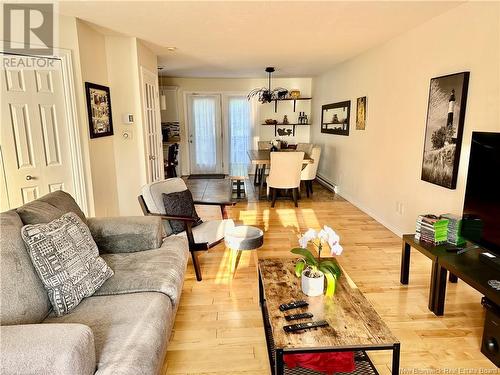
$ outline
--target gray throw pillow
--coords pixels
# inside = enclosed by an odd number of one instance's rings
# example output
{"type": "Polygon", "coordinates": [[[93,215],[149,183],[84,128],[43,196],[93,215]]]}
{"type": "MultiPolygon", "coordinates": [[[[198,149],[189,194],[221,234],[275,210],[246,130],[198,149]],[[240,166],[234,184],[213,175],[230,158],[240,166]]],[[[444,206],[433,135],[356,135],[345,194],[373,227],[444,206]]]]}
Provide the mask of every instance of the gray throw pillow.
{"type": "Polygon", "coordinates": [[[109,277],[113,276],[113,271],[99,255],[97,246],[92,237],[89,229],[75,213],[70,212],[49,223],[43,224],[26,225],[22,228],[21,233],[32,262],[47,292],[56,315],[60,316],[68,313],[78,305],[83,298],[91,296],[109,277]]]}
{"type": "MultiPolygon", "coordinates": [[[[196,221],[192,225],[193,227],[202,223],[202,221],[199,217],[196,211],[192,195],[188,189],[183,191],[166,194],[167,193],[162,194],[166,215],[193,217],[196,221]]],[[[176,220],[169,220],[170,225],[174,234],[177,234],[186,230],[186,226],[184,221],[176,220]]]]}

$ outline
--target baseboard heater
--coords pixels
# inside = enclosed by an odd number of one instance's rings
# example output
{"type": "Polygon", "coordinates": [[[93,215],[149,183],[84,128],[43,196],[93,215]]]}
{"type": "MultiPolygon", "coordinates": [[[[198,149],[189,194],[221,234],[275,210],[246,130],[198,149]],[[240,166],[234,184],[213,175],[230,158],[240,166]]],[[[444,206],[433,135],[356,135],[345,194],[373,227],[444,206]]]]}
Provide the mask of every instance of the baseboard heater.
{"type": "Polygon", "coordinates": [[[329,190],[333,192],[336,192],[336,186],[327,179],[319,174],[317,174],[316,179],[320,184],[329,190]]]}

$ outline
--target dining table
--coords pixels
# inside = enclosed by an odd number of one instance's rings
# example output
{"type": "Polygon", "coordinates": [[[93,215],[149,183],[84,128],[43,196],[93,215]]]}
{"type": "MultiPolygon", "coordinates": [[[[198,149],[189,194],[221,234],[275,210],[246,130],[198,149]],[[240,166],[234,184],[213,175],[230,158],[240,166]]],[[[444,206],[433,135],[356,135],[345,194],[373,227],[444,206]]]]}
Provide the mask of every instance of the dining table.
{"type": "MultiPolygon", "coordinates": [[[[265,181],[265,172],[266,168],[271,162],[271,152],[299,152],[294,149],[283,149],[278,151],[262,150],[248,150],[247,153],[251,164],[256,166],[256,170],[254,178],[254,185],[258,187],[258,199],[265,199],[265,197],[262,197],[262,192],[264,187],[265,181]]],[[[313,164],[315,160],[313,160],[308,153],[304,153],[303,168],[309,164],[313,164]]]]}

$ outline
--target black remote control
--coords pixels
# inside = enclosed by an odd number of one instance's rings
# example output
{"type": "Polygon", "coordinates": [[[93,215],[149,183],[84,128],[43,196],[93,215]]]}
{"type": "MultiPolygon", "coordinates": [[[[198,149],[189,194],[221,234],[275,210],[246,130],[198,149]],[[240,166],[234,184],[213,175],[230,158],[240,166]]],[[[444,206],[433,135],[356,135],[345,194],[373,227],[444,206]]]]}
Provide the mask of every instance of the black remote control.
{"type": "Polygon", "coordinates": [[[312,318],[313,316],[313,314],[309,313],[301,313],[297,314],[287,315],[286,314],[285,319],[288,321],[301,319],[308,318],[312,318]]]}
{"type": "Polygon", "coordinates": [[[283,328],[285,332],[290,333],[288,332],[293,332],[310,329],[319,327],[328,326],[328,322],[324,320],[320,320],[320,321],[304,323],[300,323],[291,325],[284,326],[283,328]]]}
{"type": "Polygon", "coordinates": [[[286,311],[292,309],[308,306],[308,303],[305,301],[301,300],[299,301],[295,301],[285,304],[281,304],[279,307],[280,311],[286,311]]]}

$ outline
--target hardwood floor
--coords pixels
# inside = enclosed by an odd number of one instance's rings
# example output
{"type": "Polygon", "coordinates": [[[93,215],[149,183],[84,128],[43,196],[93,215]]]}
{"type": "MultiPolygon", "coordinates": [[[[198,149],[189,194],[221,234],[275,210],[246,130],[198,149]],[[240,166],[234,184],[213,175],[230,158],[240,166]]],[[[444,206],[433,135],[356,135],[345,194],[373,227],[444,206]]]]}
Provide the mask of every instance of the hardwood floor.
{"type": "MultiPolygon", "coordinates": [[[[290,249],[297,245],[298,236],[310,227],[318,228],[326,223],[340,234],[344,252],[338,259],[349,275],[365,295],[401,342],[401,374],[464,374],[499,373],[497,368],[480,353],[480,345],[484,312],[480,304],[480,294],[462,282],[448,285],[445,313],[444,317],[435,317],[427,308],[430,266],[430,261],[417,252],[412,252],[409,286],[402,286],[399,282],[401,240],[390,231],[348,202],[338,196],[316,189],[312,199],[302,199],[296,210],[291,201],[278,201],[272,210],[268,202],[240,202],[230,210],[230,216],[241,224],[256,225],[265,231],[265,244],[260,250],[244,252],[234,277],[230,272],[230,252],[221,244],[200,256],[203,273],[203,282],[196,282],[193,268],[190,262],[164,368],[164,374],[269,374],[269,368],[265,341],[258,301],[256,258],[291,257],[290,249]]],[[[381,374],[390,374],[391,355],[380,352],[369,354],[381,374]]],[[[216,211],[199,209],[199,214],[205,218],[216,215],[216,211]]]]}

